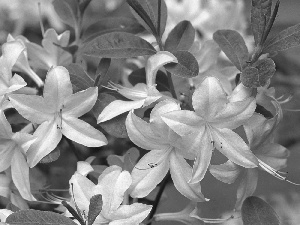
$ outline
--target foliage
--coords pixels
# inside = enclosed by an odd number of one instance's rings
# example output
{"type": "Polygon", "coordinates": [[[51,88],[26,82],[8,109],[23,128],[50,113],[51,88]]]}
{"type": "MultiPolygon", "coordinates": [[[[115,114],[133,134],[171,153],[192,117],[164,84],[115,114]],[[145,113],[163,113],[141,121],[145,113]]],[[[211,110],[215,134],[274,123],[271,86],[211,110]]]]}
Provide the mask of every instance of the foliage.
{"type": "Polygon", "coordinates": [[[52,28],[45,31],[42,24],[41,46],[28,37],[9,35],[3,44],[0,66],[0,195],[8,201],[7,208],[0,210],[0,221],[9,224],[63,224],[67,225],[120,224],[137,225],[169,220],[189,224],[219,223],[233,221],[234,217],[215,219],[202,217],[201,207],[209,200],[201,187],[209,173],[218,180],[228,184],[237,183],[234,209],[230,213],[240,213],[244,224],[280,224],[280,219],[269,204],[254,195],[259,178],[259,168],[276,178],[292,183],[279,171],[287,166],[288,149],[274,141],[275,131],[283,117],[282,104],[290,100],[275,97],[275,88],[270,86],[280,70],[273,55],[300,44],[299,24],[287,28],[268,39],[279,9],[279,0],[273,5],[272,0],[252,0],[250,24],[254,42],[250,42],[245,30],[247,26],[242,11],[237,12],[242,1],[230,1],[216,0],[204,3],[200,0],[173,1],[169,0],[128,0],[120,7],[116,1],[103,1],[108,5],[112,3],[131,14],[117,17],[109,13],[97,20],[89,18],[95,4],[90,0],[56,0],[52,3],[57,15],[69,30],[65,30],[60,34],[52,28]],[[69,180],[68,194],[62,196],[63,190],[48,187],[37,174],[53,169],[60,160],[66,166],[77,161],[77,169],[69,180]],[[171,183],[189,203],[182,211],[169,213],[157,213],[166,186],[171,183]],[[57,204],[64,214],[30,209],[34,202],[57,204]],[[217,26],[221,20],[228,21],[228,15],[238,19],[227,26],[217,26]],[[176,9],[188,15],[175,23],[176,9]],[[232,15],[225,10],[235,7],[232,15]],[[194,15],[192,10],[193,4],[198,14],[194,15]],[[167,7],[171,1],[174,7],[167,7]]]}

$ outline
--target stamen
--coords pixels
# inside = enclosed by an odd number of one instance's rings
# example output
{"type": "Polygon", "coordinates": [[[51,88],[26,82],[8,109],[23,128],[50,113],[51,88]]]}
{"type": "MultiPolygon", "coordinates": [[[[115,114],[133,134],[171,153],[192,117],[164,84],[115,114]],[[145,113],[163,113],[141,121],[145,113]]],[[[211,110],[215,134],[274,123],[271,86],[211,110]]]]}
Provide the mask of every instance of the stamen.
{"type": "Polygon", "coordinates": [[[267,172],[269,173],[275,177],[279,179],[287,182],[298,186],[299,184],[300,186],[300,184],[295,183],[289,180],[287,180],[287,178],[279,174],[283,172],[280,172],[278,171],[273,168],[259,159],[258,158],[259,164],[259,166],[267,172]]]}
{"type": "Polygon", "coordinates": [[[38,2],[38,8],[39,14],[40,24],[42,35],[44,38],[45,31],[44,26],[42,21],[42,17],[41,4],[42,3],[38,2]]]}

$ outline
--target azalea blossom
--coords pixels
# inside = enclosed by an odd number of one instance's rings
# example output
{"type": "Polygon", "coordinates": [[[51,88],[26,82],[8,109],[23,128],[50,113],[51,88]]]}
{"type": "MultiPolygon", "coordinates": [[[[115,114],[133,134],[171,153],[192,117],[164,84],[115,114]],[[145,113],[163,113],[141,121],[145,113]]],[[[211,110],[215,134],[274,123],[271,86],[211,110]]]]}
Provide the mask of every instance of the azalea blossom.
{"type": "Polygon", "coordinates": [[[0,111],[0,172],[7,170],[10,166],[12,179],[16,187],[19,191],[22,197],[27,200],[31,201],[35,200],[31,193],[30,189],[29,172],[29,167],[26,161],[25,153],[36,138],[31,135],[26,133],[19,132],[13,133],[11,127],[4,114],[3,111],[0,111]]]}
{"type": "Polygon", "coordinates": [[[37,139],[26,153],[28,157],[28,162],[31,167],[35,166],[41,159],[55,149],[62,137],[62,134],[68,138],[80,144],[82,144],[88,147],[98,147],[107,144],[107,138],[100,132],[87,123],[77,118],[91,110],[97,98],[98,91],[96,87],[92,87],[80,92],[73,94],[69,73],[64,67],[58,66],[50,69],[46,77],[43,96],[15,94],[10,96],[10,101],[16,110],[25,118],[34,123],[41,124],[34,133],[37,139]]]}
{"type": "Polygon", "coordinates": [[[246,122],[244,126],[248,141],[251,149],[258,159],[259,163],[259,167],[258,168],[243,168],[229,161],[220,165],[211,165],[210,170],[211,174],[221,181],[227,183],[233,183],[240,176],[237,194],[237,199],[235,209],[240,210],[243,202],[247,197],[253,194],[256,188],[258,180],[258,169],[259,168],[264,170],[276,177],[285,181],[285,177],[281,176],[277,171],[285,167],[286,167],[287,159],[289,152],[286,148],[278,144],[274,143],[273,131],[278,123],[279,114],[275,115],[272,119],[267,119],[259,114],[255,113],[250,120],[246,122]]]}
{"type": "Polygon", "coordinates": [[[65,47],[69,45],[70,32],[66,31],[59,35],[57,33],[53,28],[49,28],[44,34],[42,42],[42,46],[32,42],[22,36],[17,37],[22,40],[27,48],[28,56],[30,64],[34,69],[43,69],[48,71],[51,67],[56,66],[64,66],[69,65],[72,61],[72,57],[70,53],[62,49],[61,47],[65,47]]]}
{"type": "Polygon", "coordinates": [[[163,179],[169,170],[176,189],[184,196],[194,201],[199,202],[206,200],[201,192],[201,188],[200,183],[190,184],[188,182],[192,177],[192,169],[185,159],[193,159],[195,155],[187,152],[185,146],[182,146],[182,140],[180,136],[173,131],[162,121],[161,116],[167,113],[180,110],[180,106],[172,100],[166,100],[157,104],[153,109],[150,116],[150,124],[135,115],[131,110],[126,120],[126,126],[129,138],[134,143],[140,147],[150,151],[140,159],[131,172],[133,180],[130,190],[130,195],[135,198],[139,198],[147,196],[163,179]]]}
{"type": "Polygon", "coordinates": [[[39,76],[32,70],[29,64],[28,59],[27,49],[23,41],[19,38],[15,38],[9,34],[7,38],[7,42],[12,42],[16,41],[20,43],[23,47],[24,49],[18,58],[18,59],[15,64],[13,69],[20,72],[23,72],[33,79],[32,80],[37,84],[38,88],[39,87],[43,86],[43,82],[39,76]]]}
{"type": "Polygon", "coordinates": [[[129,171],[123,171],[119,166],[110,166],[99,176],[97,186],[83,175],[77,172],[72,177],[70,180],[70,191],[84,219],[87,220],[87,217],[89,210],[90,199],[95,195],[101,194],[102,198],[102,209],[100,213],[96,218],[94,225],[109,224],[120,224],[137,225],[141,223],[147,216],[149,214],[152,207],[148,205],[140,203],[134,203],[130,205],[122,204],[127,190],[131,184],[132,180],[129,171]]]}
{"type": "Polygon", "coordinates": [[[27,84],[22,77],[16,74],[15,73],[13,77],[12,75],[12,69],[21,54],[24,50],[24,47],[19,43],[15,41],[13,42],[9,42],[2,45],[2,55],[0,58],[0,110],[2,107],[2,109],[6,108],[7,103],[6,98],[7,100],[7,95],[26,86],[27,84]]]}
{"type": "Polygon", "coordinates": [[[121,95],[133,101],[128,101],[116,100],[112,102],[102,111],[97,120],[98,123],[107,121],[125,112],[135,109],[148,106],[153,103],[159,99],[161,100],[163,96],[156,88],[155,79],[156,81],[156,75],[159,68],[168,63],[177,62],[177,60],[175,56],[169,52],[161,51],[152,56],[148,58],[146,65],[146,83],[148,84],[140,83],[136,84],[134,87],[130,88],[124,87],[120,85],[111,83],[110,89],[118,91],[121,95]]]}
{"type": "Polygon", "coordinates": [[[163,121],[173,130],[186,141],[188,150],[196,155],[194,166],[193,176],[190,182],[194,183],[202,180],[210,164],[213,149],[215,148],[225,155],[228,159],[241,166],[248,168],[257,167],[258,163],[257,159],[250,150],[248,146],[239,135],[231,130],[241,125],[252,116],[256,107],[255,99],[251,97],[243,98],[244,94],[242,90],[236,91],[234,95],[228,97],[225,93],[219,81],[213,77],[207,77],[195,91],[192,97],[192,103],[195,111],[183,110],[174,111],[167,113],[162,116],[163,121]]]}

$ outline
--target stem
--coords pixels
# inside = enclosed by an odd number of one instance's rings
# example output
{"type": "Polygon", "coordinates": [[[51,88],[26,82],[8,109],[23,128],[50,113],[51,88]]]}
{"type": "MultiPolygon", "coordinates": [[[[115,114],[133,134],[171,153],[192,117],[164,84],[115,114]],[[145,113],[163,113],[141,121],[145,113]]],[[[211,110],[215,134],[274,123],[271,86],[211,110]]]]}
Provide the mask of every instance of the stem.
{"type": "MultiPolygon", "coordinates": [[[[164,179],[161,183],[159,189],[159,190],[156,197],[151,211],[150,212],[150,213],[148,217],[149,219],[147,220],[152,221],[152,219],[156,212],[160,201],[160,199],[166,186],[168,182],[171,178],[170,172],[168,172],[168,173],[164,179]]],[[[152,222],[150,222],[149,225],[151,225],[152,222]]]]}

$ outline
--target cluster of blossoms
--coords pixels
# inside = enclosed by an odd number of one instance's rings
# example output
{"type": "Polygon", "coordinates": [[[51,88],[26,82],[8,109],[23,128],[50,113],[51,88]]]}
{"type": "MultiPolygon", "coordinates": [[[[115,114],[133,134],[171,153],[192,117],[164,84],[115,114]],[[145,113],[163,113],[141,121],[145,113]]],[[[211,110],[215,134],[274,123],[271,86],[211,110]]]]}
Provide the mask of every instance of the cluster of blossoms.
{"type": "MultiPolygon", "coordinates": [[[[223,55],[221,60],[227,60],[227,66],[220,66],[218,62],[221,50],[212,39],[213,33],[220,29],[234,29],[242,34],[251,52],[254,43],[246,32],[246,20],[243,14],[243,0],[217,0],[208,1],[194,0],[177,1],[165,0],[169,11],[165,34],[169,33],[184,17],[203,35],[197,35],[188,51],[195,57],[199,71],[198,75],[192,78],[182,78],[180,82],[188,91],[177,100],[178,90],[168,92],[158,91],[159,72],[167,72],[164,66],[177,64],[181,59],[173,52],[161,48],[153,54],[131,60],[139,67],[145,67],[145,83],[140,82],[133,85],[129,82],[131,70],[123,68],[123,84],[109,82],[102,90],[113,92],[123,97],[107,103],[94,119],[100,125],[126,113],[125,126],[129,140],[136,146],[147,151],[140,159],[137,155],[134,160],[128,152],[123,157],[113,156],[109,166],[98,167],[90,160],[77,162],[77,170],[69,181],[69,189],[70,197],[65,204],[77,211],[77,218],[70,210],[63,212],[65,216],[72,217],[77,224],[90,224],[92,210],[90,206],[95,196],[101,196],[101,207],[92,224],[131,225],[140,224],[151,214],[154,207],[137,201],[147,198],[160,184],[171,178],[176,189],[191,202],[182,212],[172,213],[153,214],[145,224],[154,221],[174,220],[189,224],[198,224],[222,222],[224,220],[203,218],[199,215],[197,203],[209,201],[201,190],[201,183],[208,172],[217,179],[228,184],[238,182],[235,210],[240,211],[244,200],[256,190],[259,168],[282,180],[286,179],[277,171],[285,167],[289,153],[286,148],[274,142],[274,132],[282,118],[281,102],[275,98],[275,89],[269,86],[270,81],[258,88],[246,87],[242,82],[234,82],[239,69],[228,64],[228,59],[223,55]],[[211,163],[217,149],[225,158],[224,163],[217,165],[211,163]],[[269,114],[266,116],[259,112],[258,107],[264,108],[269,114]]],[[[23,36],[8,36],[7,41],[2,46],[2,54],[0,63],[0,194],[20,209],[28,209],[27,201],[39,201],[39,197],[33,193],[30,181],[30,168],[36,167],[39,162],[53,153],[62,139],[88,147],[100,147],[109,144],[108,138],[101,129],[96,128],[96,122],[85,121],[82,117],[92,111],[97,101],[102,101],[97,84],[73,93],[74,84],[71,71],[67,69],[74,59],[72,52],[66,50],[69,46],[70,32],[66,31],[58,35],[54,29],[48,29],[43,35],[42,45],[33,43],[23,36]],[[26,120],[26,126],[14,133],[8,118],[13,109],[26,120]],[[42,70],[47,72],[45,79],[37,73],[42,70]],[[26,84],[28,80],[35,82],[35,87],[26,84]]],[[[8,210],[0,210],[1,223],[12,212],[8,210]]]]}

